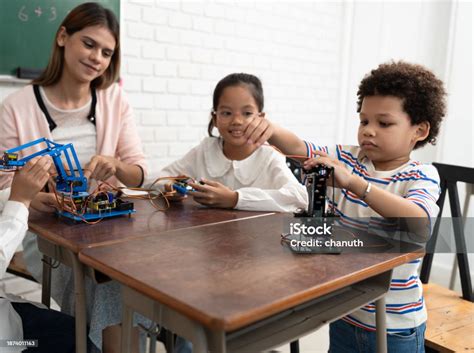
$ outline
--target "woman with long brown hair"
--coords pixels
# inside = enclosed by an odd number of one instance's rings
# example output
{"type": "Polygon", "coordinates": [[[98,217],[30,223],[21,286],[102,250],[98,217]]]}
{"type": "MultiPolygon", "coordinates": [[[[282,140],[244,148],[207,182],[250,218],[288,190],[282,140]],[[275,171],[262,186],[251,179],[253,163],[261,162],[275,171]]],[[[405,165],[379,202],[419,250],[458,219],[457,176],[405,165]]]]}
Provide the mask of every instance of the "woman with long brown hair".
{"type": "MultiPolygon", "coordinates": [[[[73,143],[86,176],[90,179],[112,183],[120,182],[130,187],[139,186],[143,183],[147,167],[131,109],[117,82],[120,64],[120,42],[119,23],[111,11],[96,3],[85,3],[73,9],[62,22],[56,34],[49,63],[40,77],[5,99],[0,109],[0,152],[42,137],[46,137],[59,143],[73,143]]],[[[118,348],[120,330],[118,325],[121,320],[119,286],[114,282],[99,286],[87,281],[86,286],[88,302],[90,337],[96,351],[115,352],[118,348]]],[[[53,275],[52,295],[65,313],[74,313],[74,294],[71,270],[63,265],[53,275]]],[[[29,270],[37,277],[41,276],[40,256],[36,246],[36,236],[30,236],[24,247],[29,270]]],[[[31,203],[31,207],[44,212],[56,211],[54,195],[42,192],[31,203]]],[[[11,184],[11,174],[0,174],[0,189],[11,184]]]]}

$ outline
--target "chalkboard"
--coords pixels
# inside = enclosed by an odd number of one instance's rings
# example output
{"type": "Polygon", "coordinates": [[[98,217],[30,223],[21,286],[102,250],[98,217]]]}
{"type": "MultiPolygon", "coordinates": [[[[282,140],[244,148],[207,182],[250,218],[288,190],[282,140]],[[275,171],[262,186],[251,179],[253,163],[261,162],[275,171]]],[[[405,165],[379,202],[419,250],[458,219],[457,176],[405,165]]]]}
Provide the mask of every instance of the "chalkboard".
{"type": "MultiPolygon", "coordinates": [[[[51,52],[53,40],[57,30],[62,21],[71,10],[78,5],[88,1],[80,0],[0,0],[0,75],[9,75],[16,76],[18,67],[40,70],[46,67],[51,52]]],[[[96,2],[112,10],[119,20],[120,12],[120,0],[100,0],[96,2]]]]}

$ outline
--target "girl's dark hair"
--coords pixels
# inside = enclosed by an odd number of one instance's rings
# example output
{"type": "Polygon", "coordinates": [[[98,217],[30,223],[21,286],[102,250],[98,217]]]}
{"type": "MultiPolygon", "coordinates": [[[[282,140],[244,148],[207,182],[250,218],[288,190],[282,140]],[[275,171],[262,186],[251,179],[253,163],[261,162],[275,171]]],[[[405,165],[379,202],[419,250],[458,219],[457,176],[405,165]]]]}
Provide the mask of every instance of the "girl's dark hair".
{"type": "Polygon", "coordinates": [[[403,61],[394,62],[393,61],[379,65],[377,69],[372,70],[361,82],[357,94],[358,98],[357,107],[357,112],[360,112],[364,98],[368,96],[380,95],[381,96],[394,96],[402,99],[403,109],[409,116],[412,125],[418,124],[422,122],[428,122],[430,126],[429,134],[425,140],[419,141],[415,144],[415,149],[421,147],[427,143],[435,144],[441,122],[446,113],[446,93],[444,87],[443,82],[439,79],[429,70],[421,65],[408,63],[403,61]]]}
{"type": "Polygon", "coordinates": [[[108,87],[117,80],[119,76],[120,58],[120,35],[119,24],[113,12],[97,3],[89,2],[80,5],[76,7],[68,14],[59,27],[54,40],[52,52],[47,67],[40,76],[31,83],[43,86],[48,86],[57,83],[61,77],[64,65],[64,47],[60,47],[57,43],[57,38],[62,27],[65,27],[68,35],[71,35],[87,27],[100,25],[108,29],[115,38],[116,44],[110,63],[105,73],[91,82],[91,86],[99,89],[103,89],[108,87]]]}
{"type": "Polygon", "coordinates": [[[259,78],[253,75],[244,73],[234,73],[225,77],[219,81],[214,90],[213,97],[213,105],[211,113],[211,118],[208,125],[208,132],[209,136],[213,137],[212,131],[215,126],[215,120],[216,116],[215,113],[219,104],[220,99],[225,88],[229,87],[238,86],[245,86],[249,90],[257,104],[259,112],[262,112],[264,107],[264,96],[263,91],[262,84],[259,78]]]}

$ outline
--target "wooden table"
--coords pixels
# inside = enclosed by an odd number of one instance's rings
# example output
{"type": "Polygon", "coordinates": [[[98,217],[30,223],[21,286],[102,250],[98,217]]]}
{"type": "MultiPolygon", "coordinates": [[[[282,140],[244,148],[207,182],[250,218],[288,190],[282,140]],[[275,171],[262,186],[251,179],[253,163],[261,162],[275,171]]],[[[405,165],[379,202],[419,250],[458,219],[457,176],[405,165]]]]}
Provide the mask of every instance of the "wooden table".
{"type": "MultiPolygon", "coordinates": [[[[140,238],[146,236],[153,236],[174,229],[192,228],[211,223],[222,223],[231,222],[239,219],[263,216],[272,213],[216,209],[210,209],[195,203],[192,199],[188,199],[183,202],[173,203],[169,209],[164,212],[156,210],[147,200],[135,200],[135,208],[137,212],[130,217],[121,217],[106,219],[99,223],[94,225],[73,222],[67,219],[60,219],[56,216],[32,212],[29,219],[29,229],[38,235],[38,245],[41,252],[47,256],[73,268],[75,288],[76,346],[77,353],[86,353],[86,316],[84,282],[86,272],[97,280],[96,273],[82,264],[78,258],[78,253],[83,249],[113,244],[140,238]]],[[[43,270],[43,288],[50,288],[50,268],[44,263],[43,270]]],[[[49,290],[45,290],[47,294],[49,301],[49,290]]]]}
{"type": "Polygon", "coordinates": [[[383,297],[389,288],[393,268],[423,256],[416,246],[405,248],[403,253],[376,253],[329,255],[297,255],[280,244],[280,234],[283,229],[283,222],[289,220],[290,215],[276,214],[269,216],[166,232],[157,235],[111,245],[82,250],[79,257],[82,262],[106,274],[122,284],[124,305],[123,320],[123,353],[128,351],[132,311],[136,311],[193,342],[194,352],[258,352],[293,340],[317,329],[320,325],[336,319],[373,300],[377,300],[378,338],[383,352],[385,307],[383,297]]]}

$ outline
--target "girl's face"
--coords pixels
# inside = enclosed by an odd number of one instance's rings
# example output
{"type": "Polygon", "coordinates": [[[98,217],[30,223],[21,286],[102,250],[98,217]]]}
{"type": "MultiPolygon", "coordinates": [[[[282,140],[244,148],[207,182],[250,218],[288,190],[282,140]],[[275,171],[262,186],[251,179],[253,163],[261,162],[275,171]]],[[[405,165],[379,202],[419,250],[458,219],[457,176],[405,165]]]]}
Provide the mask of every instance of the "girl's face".
{"type": "Polygon", "coordinates": [[[260,113],[256,102],[248,88],[243,84],[238,86],[231,86],[224,89],[220,97],[218,105],[215,114],[215,125],[224,141],[224,145],[238,147],[246,145],[247,140],[244,136],[244,132],[248,124],[255,118],[263,117],[265,113],[260,113]]]}
{"type": "Polygon", "coordinates": [[[75,80],[82,83],[89,83],[104,73],[107,69],[110,63],[116,44],[115,38],[108,28],[99,25],[87,27],[71,35],[68,35],[65,28],[61,28],[57,41],[58,45],[64,48],[64,63],[63,74],[66,73],[75,80]]]}
{"type": "Polygon", "coordinates": [[[358,133],[358,141],[361,148],[365,154],[373,163],[377,170],[391,170],[396,168],[409,160],[409,156],[417,141],[423,140],[429,134],[429,125],[426,123],[412,125],[409,115],[403,109],[403,101],[399,98],[392,96],[368,96],[363,99],[360,114],[360,123],[358,133]]]}

